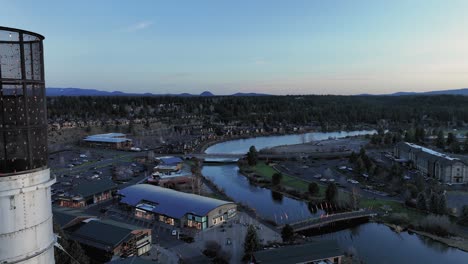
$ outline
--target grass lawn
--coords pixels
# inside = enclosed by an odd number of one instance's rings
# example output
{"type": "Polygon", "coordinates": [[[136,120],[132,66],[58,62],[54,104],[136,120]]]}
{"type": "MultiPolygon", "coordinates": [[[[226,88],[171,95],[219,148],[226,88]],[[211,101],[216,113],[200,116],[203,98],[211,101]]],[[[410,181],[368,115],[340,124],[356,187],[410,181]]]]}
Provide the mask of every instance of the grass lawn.
{"type": "Polygon", "coordinates": [[[418,210],[405,207],[402,203],[394,201],[381,200],[377,199],[375,200],[371,199],[361,198],[360,205],[360,207],[365,208],[370,208],[378,210],[381,210],[382,205],[383,206],[389,206],[392,210],[392,211],[388,213],[402,213],[407,214],[410,221],[414,222],[414,223],[427,216],[427,214],[419,211],[418,210]]]}
{"type": "MultiPolygon", "coordinates": [[[[308,192],[308,186],[310,182],[288,174],[282,173],[283,177],[281,183],[284,186],[290,187],[302,192],[308,192]]],[[[278,172],[273,168],[264,162],[258,162],[256,166],[251,166],[250,169],[257,174],[265,178],[265,179],[272,180],[272,175],[278,172]]],[[[320,190],[320,196],[324,196],[326,187],[318,183],[320,190]]]]}

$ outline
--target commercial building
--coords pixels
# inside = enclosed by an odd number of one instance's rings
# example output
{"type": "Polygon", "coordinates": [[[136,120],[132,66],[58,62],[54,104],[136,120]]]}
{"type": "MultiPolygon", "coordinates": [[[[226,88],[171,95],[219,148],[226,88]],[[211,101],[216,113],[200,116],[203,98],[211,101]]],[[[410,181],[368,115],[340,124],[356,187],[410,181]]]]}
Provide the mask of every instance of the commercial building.
{"type": "Polygon", "coordinates": [[[164,174],[165,173],[169,174],[173,172],[176,172],[182,169],[183,164],[183,160],[182,159],[178,157],[173,157],[168,156],[164,157],[160,157],[156,158],[156,162],[159,164],[155,167],[154,166],[154,171],[157,172],[164,174]]]}
{"type": "Polygon", "coordinates": [[[46,98],[45,92],[43,36],[32,32],[16,29],[0,27],[0,180],[0,263],[36,264],[41,263],[54,264],[54,247],[55,239],[52,227],[51,192],[51,185],[55,183],[55,178],[51,177],[48,167],[46,98]]]}
{"type": "Polygon", "coordinates": [[[147,179],[147,182],[153,184],[165,187],[174,188],[177,186],[188,184],[192,181],[192,173],[188,167],[184,167],[182,158],[170,156],[166,156],[164,157],[159,157],[155,158],[156,163],[157,161],[157,166],[154,167],[153,172],[147,179]]]}
{"type": "Polygon", "coordinates": [[[344,255],[337,242],[333,240],[327,241],[320,241],[303,244],[301,245],[287,246],[279,248],[265,250],[254,252],[254,263],[263,264],[301,264],[305,263],[314,264],[340,264],[344,255]]]}
{"type": "Polygon", "coordinates": [[[130,150],[133,145],[132,139],[126,138],[126,135],[122,133],[109,133],[105,134],[100,134],[88,136],[82,140],[85,146],[102,148],[106,148],[122,150],[130,150]]]}
{"type": "Polygon", "coordinates": [[[468,182],[468,167],[466,162],[458,158],[455,158],[443,153],[438,152],[412,143],[404,142],[399,142],[394,149],[394,156],[402,162],[407,162],[414,168],[421,172],[423,175],[437,179],[445,183],[460,184],[468,182]]]}
{"type": "Polygon", "coordinates": [[[66,193],[59,195],[56,202],[59,206],[65,207],[76,208],[81,208],[86,207],[90,205],[100,203],[112,199],[114,193],[117,189],[117,185],[112,180],[108,179],[102,179],[97,181],[85,184],[81,184],[77,186],[72,190],[66,193]]]}
{"type": "Polygon", "coordinates": [[[175,227],[186,227],[201,230],[218,225],[234,217],[237,212],[237,205],[234,203],[197,195],[188,193],[179,192],[174,190],[148,184],[137,184],[118,191],[121,205],[132,211],[135,217],[153,221],[159,221],[175,227]]]}

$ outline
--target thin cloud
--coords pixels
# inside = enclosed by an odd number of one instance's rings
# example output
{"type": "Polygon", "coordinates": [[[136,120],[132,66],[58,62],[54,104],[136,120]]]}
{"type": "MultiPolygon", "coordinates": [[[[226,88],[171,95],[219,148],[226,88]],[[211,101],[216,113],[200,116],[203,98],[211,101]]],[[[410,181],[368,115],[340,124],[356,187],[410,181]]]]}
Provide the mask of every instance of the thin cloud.
{"type": "Polygon", "coordinates": [[[125,27],[125,31],[129,32],[133,32],[145,29],[149,27],[153,24],[151,21],[143,21],[136,24],[130,26],[126,28],[125,27]]]}

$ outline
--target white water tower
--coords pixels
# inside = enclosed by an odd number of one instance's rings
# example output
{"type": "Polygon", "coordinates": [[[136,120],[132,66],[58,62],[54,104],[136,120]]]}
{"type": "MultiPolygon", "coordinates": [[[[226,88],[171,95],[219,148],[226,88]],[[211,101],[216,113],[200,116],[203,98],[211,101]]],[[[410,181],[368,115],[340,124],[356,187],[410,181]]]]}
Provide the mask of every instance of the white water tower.
{"type": "Polygon", "coordinates": [[[44,37],[35,33],[17,29],[0,27],[0,264],[18,263],[23,264],[49,264],[54,263],[54,237],[52,226],[51,193],[50,189],[55,180],[51,178],[47,163],[47,124],[44,73],[43,41],[44,37]]]}

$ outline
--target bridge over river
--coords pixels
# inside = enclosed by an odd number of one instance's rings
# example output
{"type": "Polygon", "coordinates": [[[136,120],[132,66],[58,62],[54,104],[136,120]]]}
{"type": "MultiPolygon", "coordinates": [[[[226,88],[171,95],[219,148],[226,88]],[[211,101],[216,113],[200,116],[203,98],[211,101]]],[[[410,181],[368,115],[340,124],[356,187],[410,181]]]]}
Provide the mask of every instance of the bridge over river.
{"type": "MultiPolygon", "coordinates": [[[[302,231],[304,230],[318,228],[331,224],[335,222],[351,220],[357,219],[368,218],[377,215],[374,211],[364,210],[359,211],[347,212],[329,215],[323,216],[318,218],[316,217],[303,220],[289,224],[293,228],[294,232],[302,231]]],[[[283,229],[284,225],[278,227],[278,229],[283,229]]]]}

